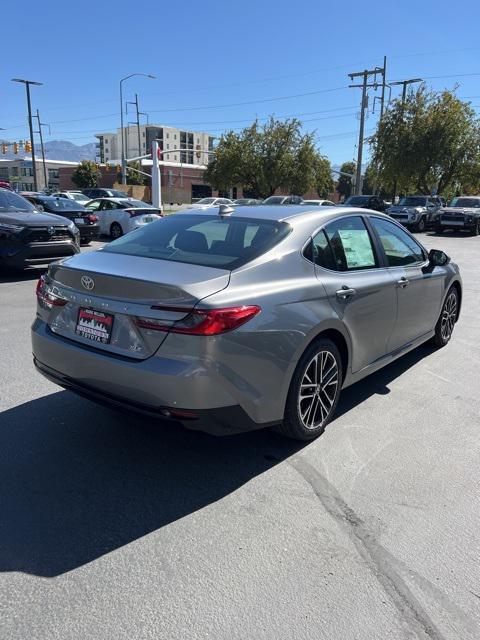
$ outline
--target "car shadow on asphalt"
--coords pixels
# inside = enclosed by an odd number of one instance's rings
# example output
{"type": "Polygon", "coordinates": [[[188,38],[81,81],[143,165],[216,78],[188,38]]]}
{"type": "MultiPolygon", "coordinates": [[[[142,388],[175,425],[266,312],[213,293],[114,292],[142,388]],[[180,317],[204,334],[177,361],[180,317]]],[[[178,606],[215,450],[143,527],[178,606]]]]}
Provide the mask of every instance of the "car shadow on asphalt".
{"type": "MultiPolygon", "coordinates": [[[[0,571],[19,571],[45,577],[53,577],[72,570],[219,500],[300,450],[305,444],[282,438],[266,429],[228,437],[215,437],[189,430],[176,423],[152,420],[113,411],[84,400],[67,391],[60,391],[6,410],[0,417],[0,571]]],[[[346,413],[374,394],[389,394],[388,384],[433,351],[431,347],[423,346],[343,391],[336,416],[346,413]]],[[[328,428],[335,429],[335,419],[328,428]]]]}
{"type": "MultiPolygon", "coordinates": [[[[389,384],[423,359],[429,356],[437,350],[433,345],[425,343],[388,365],[353,385],[343,390],[337,407],[336,416],[339,417],[348,412],[366,400],[373,395],[388,395],[390,392],[389,384]]],[[[334,429],[334,423],[329,427],[334,429]]]]}
{"type": "Polygon", "coordinates": [[[112,411],[82,399],[67,391],[60,391],[13,408],[0,414],[0,571],[19,571],[45,577],[53,577],[72,570],[221,499],[299,450],[304,445],[280,437],[268,430],[220,438],[188,430],[175,423],[149,420],[112,411]]]}

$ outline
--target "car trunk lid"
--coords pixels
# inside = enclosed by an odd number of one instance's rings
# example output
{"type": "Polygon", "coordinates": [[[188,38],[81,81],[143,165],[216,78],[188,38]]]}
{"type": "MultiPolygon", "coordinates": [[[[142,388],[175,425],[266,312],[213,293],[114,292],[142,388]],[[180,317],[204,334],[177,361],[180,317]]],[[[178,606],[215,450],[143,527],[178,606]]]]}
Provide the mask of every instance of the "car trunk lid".
{"type": "Polygon", "coordinates": [[[67,301],[63,306],[39,304],[39,312],[54,333],[88,346],[124,356],[141,359],[151,356],[160,346],[168,333],[142,327],[139,318],[157,320],[167,327],[186,317],[200,300],[227,287],[231,276],[229,271],[176,262],[97,251],[83,254],[51,266],[46,281],[51,294],[67,301]]]}

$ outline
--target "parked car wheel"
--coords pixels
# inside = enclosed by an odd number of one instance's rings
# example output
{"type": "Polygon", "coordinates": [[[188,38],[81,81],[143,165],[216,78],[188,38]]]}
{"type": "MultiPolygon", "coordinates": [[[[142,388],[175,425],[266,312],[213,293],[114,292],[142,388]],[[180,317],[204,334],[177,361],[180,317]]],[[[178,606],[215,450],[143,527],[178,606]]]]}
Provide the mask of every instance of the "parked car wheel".
{"type": "Polygon", "coordinates": [[[425,219],[423,216],[415,226],[414,229],[417,232],[424,232],[426,227],[426,224],[425,219]]]}
{"type": "Polygon", "coordinates": [[[445,346],[449,341],[452,335],[453,331],[458,315],[458,293],[456,287],[451,287],[446,296],[439,319],[438,320],[435,329],[435,335],[432,340],[435,345],[439,347],[445,346]]]}
{"type": "Polygon", "coordinates": [[[476,236],[480,235],[480,218],[476,223],[472,230],[472,235],[476,236]]]}
{"type": "Polygon", "coordinates": [[[121,226],[117,222],[113,222],[110,228],[110,235],[113,239],[117,239],[123,235],[123,231],[121,226]]]}
{"type": "Polygon", "coordinates": [[[299,362],[293,376],[287,398],[284,421],[273,428],[282,435],[295,439],[307,441],[319,436],[333,417],[338,401],[343,377],[341,356],[338,349],[334,343],[327,339],[318,339],[305,352],[299,362]]]}

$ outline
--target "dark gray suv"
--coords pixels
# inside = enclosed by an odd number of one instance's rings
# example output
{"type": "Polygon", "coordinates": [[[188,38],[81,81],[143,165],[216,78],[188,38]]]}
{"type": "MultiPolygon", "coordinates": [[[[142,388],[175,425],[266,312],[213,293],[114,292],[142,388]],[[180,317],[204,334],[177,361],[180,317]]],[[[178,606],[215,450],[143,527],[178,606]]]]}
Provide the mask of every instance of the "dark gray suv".
{"type": "Polygon", "coordinates": [[[71,256],[79,252],[79,231],[73,222],[58,215],[37,211],[33,205],[24,198],[10,190],[0,188],[0,267],[24,268],[28,266],[40,264],[47,264],[60,258],[71,256]]]}

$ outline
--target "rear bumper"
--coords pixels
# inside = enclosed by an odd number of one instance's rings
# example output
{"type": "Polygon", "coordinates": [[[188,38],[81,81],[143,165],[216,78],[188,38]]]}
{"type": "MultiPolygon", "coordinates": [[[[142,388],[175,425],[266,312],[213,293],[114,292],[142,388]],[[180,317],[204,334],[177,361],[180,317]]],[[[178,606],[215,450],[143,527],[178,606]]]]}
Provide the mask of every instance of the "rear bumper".
{"type": "Polygon", "coordinates": [[[200,430],[215,435],[225,435],[248,431],[269,426],[269,423],[256,424],[230,395],[220,388],[217,381],[198,373],[198,364],[155,356],[142,361],[102,354],[98,350],[86,348],[52,333],[44,322],[37,318],[32,325],[32,343],[34,363],[40,373],[57,384],[95,402],[124,411],[131,411],[151,417],[180,421],[190,429],[200,430]],[[192,414],[186,419],[177,412],[188,412],[192,414]]]}
{"type": "Polygon", "coordinates": [[[94,240],[98,238],[100,234],[100,225],[79,225],[78,227],[80,234],[80,238],[81,242],[88,242],[94,240]]]}
{"type": "Polygon", "coordinates": [[[75,243],[68,241],[63,242],[33,243],[13,246],[0,247],[0,265],[7,266],[13,268],[23,268],[36,265],[47,264],[56,260],[74,255],[80,252],[79,248],[75,243]]]}

